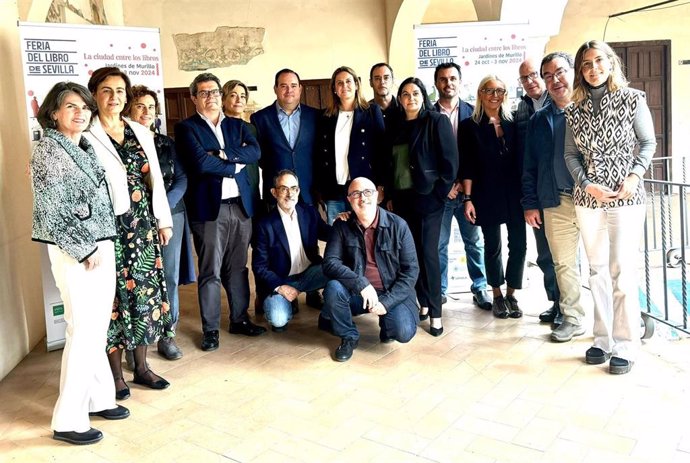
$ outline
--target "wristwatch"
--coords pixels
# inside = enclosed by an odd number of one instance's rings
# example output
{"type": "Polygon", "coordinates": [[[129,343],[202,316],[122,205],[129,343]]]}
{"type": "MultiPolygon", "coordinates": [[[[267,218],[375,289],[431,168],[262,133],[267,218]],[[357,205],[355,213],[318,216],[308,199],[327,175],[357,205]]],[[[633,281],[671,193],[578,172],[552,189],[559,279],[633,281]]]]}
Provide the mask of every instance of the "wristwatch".
{"type": "Polygon", "coordinates": [[[462,198],[462,202],[465,203],[472,200],[471,195],[464,194],[462,198]]]}

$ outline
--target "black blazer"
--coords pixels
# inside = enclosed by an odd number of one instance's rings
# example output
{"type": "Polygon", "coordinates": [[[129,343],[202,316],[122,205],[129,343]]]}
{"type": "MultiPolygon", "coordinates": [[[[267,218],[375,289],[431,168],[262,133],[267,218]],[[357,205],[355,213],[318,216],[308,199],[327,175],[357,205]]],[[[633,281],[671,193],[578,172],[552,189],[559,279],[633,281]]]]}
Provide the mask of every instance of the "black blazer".
{"type": "MultiPolygon", "coordinates": [[[[354,109],[354,118],[351,132],[348,159],[350,178],[365,177],[370,179],[377,185],[382,185],[381,172],[386,155],[385,144],[385,125],[381,110],[378,105],[371,105],[368,109],[364,110],[358,108],[354,109]]],[[[338,185],[336,181],[335,160],[335,132],[338,116],[327,116],[323,114],[319,120],[317,144],[314,162],[314,182],[315,190],[320,193],[324,200],[344,199],[346,192],[345,186],[338,185]]]]}
{"type": "Polygon", "coordinates": [[[479,124],[475,123],[473,119],[467,119],[461,122],[459,128],[459,135],[463,141],[460,156],[462,179],[472,179],[471,195],[477,218],[476,225],[494,225],[524,221],[523,210],[520,203],[522,162],[516,147],[516,127],[512,121],[502,120],[501,124],[504,134],[505,150],[496,135],[495,130],[487,116],[483,116],[479,124]]]}

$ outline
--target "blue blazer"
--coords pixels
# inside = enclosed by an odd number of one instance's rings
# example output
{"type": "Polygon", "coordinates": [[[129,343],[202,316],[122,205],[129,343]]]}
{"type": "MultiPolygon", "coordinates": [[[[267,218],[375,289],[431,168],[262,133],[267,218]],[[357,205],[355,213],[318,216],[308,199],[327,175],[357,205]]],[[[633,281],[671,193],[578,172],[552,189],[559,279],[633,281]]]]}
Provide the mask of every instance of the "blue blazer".
{"type": "MultiPolygon", "coordinates": [[[[389,149],[386,149],[385,126],[381,108],[377,105],[372,105],[366,110],[357,107],[354,111],[348,155],[348,162],[350,178],[364,177],[368,178],[377,185],[384,185],[383,166],[388,158],[389,149]]],[[[346,193],[346,187],[337,184],[336,177],[335,152],[335,133],[338,116],[327,116],[323,114],[319,120],[317,148],[314,156],[315,190],[319,192],[324,200],[344,200],[346,193]]]]}
{"type": "Polygon", "coordinates": [[[235,163],[252,164],[260,159],[260,151],[258,142],[240,119],[227,117],[222,120],[221,127],[225,143],[224,151],[228,159],[224,160],[219,157],[220,146],[214,133],[206,122],[197,113],[175,125],[176,151],[185,168],[189,180],[185,200],[190,221],[213,221],[217,218],[221,202],[222,182],[224,177],[234,178],[237,182],[243,207],[248,217],[253,217],[252,189],[245,168],[236,174],[235,163]]]}
{"type": "Polygon", "coordinates": [[[298,176],[301,189],[300,196],[305,203],[313,205],[312,192],[312,163],[317,121],[319,113],[316,109],[303,104],[300,105],[300,129],[293,149],[291,148],[284,134],[277,115],[277,102],[253,114],[250,119],[256,129],[262,155],[259,164],[262,168],[263,188],[263,199],[273,199],[270,190],[273,184],[273,178],[280,170],[287,169],[293,170],[298,176]]]}
{"type": "MultiPolygon", "coordinates": [[[[277,287],[287,282],[291,265],[291,260],[288,240],[280,214],[277,207],[258,222],[253,237],[252,266],[256,284],[265,293],[270,293],[277,287]]],[[[307,257],[313,265],[321,263],[322,259],[319,253],[318,240],[328,241],[331,227],[326,224],[313,206],[297,203],[296,210],[302,242],[307,257]]]]}

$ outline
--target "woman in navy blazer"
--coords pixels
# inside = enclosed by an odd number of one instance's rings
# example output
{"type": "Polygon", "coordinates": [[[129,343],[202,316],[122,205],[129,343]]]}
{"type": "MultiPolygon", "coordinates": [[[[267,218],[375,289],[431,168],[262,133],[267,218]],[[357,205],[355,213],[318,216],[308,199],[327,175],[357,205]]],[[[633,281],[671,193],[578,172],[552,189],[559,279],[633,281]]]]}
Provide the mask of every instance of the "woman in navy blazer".
{"type": "Polygon", "coordinates": [[[333,72],[330,82],[331,91],[329,105],[321,117],[317,130],[317,144],[314,162],[314,179],[315,189],[321,196],[326,205],[328,221],[331,225],[339,212],[347,211],[346,191],[350,180],[359,177],[367,177],[380,187],[383,183],[380,174],[382,162],[386,157],[384,153],[385,141],[385,127],[382,113],[378,105],[369,105],[361,94],[361,81],[353,69],[342,65],[333,72]]]}

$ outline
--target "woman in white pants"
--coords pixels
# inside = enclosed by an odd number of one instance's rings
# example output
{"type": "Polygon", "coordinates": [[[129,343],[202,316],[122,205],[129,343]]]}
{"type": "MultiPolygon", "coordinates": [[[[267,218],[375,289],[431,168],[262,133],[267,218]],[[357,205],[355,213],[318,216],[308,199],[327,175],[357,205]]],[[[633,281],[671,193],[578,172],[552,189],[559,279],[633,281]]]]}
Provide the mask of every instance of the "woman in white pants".
{"type": "Polygon", "coordinates": [[[31,161],[32,188],[34,193],[32,240],[47,243],[52,271],[64,305],[64,319],[66,323],[66,341],[63,353],[59,396],[54,410],[52,425],[54,439],[76,444],[92,444],[104,437],[99,430],[90,427],[89,416],[99,416],[108,419],[123,419],[130,415],[126,408],[115,404],[114,386],[105,349],[106,339],[115,287],[115,259],[113,243],[115,224],[112,205],[108,194],[104,171],[98,162],[91,146],[81,134],[91,123],[95,103],[89,91],[78,84],[61,81],[50,90],[38,112],[37,118],[44,130],[43,137],[34,148],[31,161]]]}
{"type": "Polygon", "coordinates": [[[656,147],[652,117],[643,92],[630,88],[622,72],[620,60],[610,46],[594,39],[585,43],[579,49],[575,58],[576,75],[573,90],[573,103],[564,110],[568,124],[565,140],[565,160],[576,184],[573,199],[590,267],[590,282],[595,312],[593,347],[587,350],[585,359],[588,364],[603,364],[610,358],[609,369],[610,374],[623,374],[630,371],[640,347],[639,329],[640,323],[637,268],[646,207],[646,195],[641,179],[649,166],[656,147]],[[634,149],[639,143],[639,153],[635,154],[634,149]]]}

